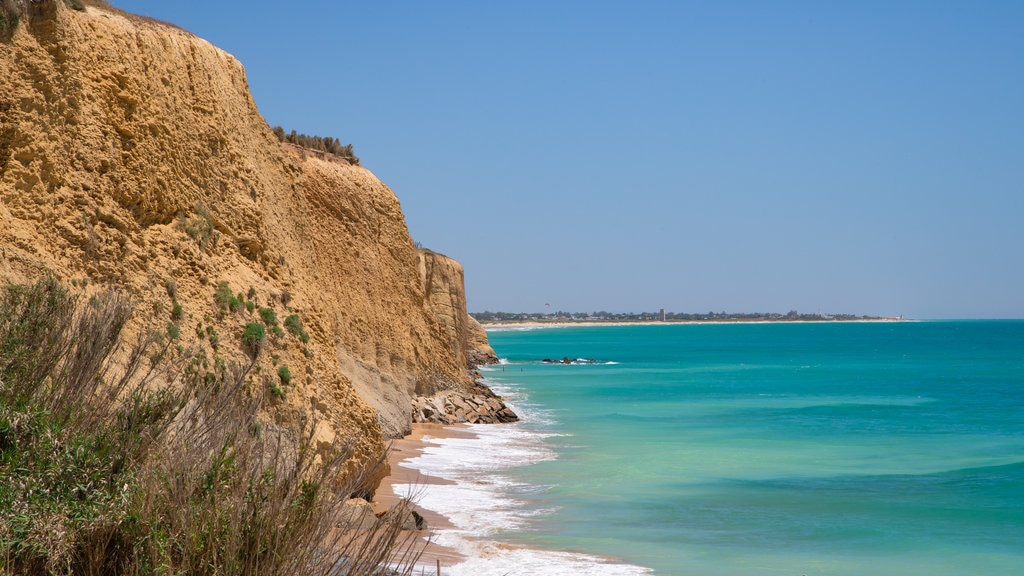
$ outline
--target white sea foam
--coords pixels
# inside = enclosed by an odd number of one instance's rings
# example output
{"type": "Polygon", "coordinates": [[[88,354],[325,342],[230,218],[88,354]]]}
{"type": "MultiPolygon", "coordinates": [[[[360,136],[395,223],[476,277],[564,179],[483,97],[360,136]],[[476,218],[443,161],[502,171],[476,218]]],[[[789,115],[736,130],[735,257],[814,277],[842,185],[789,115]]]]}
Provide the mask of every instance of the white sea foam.
{"type": "Polygon", "coordinates": [[[612,562],[596,556],[566,552],[523,548],[498,541],[502,532],[528,530],[533,517],[557,512],[551,509],[544,509],[529,499],[529,494],[543,492],[548,487],[527,485],[513,479],[510,473],[513,469],[556,458],[557,454],[547,440],[560,434],[544,431],[552,422],[553,417],[549,412],[516,402],[525,400],[514,386],[488,382],[522,418],[518,423],[499,425],[469,425],[472,437],[440,438],[424,437],[425,447],[420,455],[401,464],[426,474],[448,480],[452,484],[396,485],[392,488],[399,494],[415,494],[418,505],[447,517],[455,528],[434,530],[433,540],[439,544],[460,551],[468,560],[443,571],[446,576],[485,576],[511,574],[630,576],[651,573],[645,568],[612,562]]]}
{"type": "Polygon", "coordinates": [[[508,359],[504,358],[499,358],[498,363],[490,365],[478,365],[475,369],[481,372],[490,372],[501,371],[504,367],[512,364],[508,359]]]}
{"type": "Polygon", "coordinates": [[[513,547],[497,542],[468,539],[451,530],[441,532],[436,539],[438,544],[452,548],[466,556],[467,560],[448,569],[445,573],[454,576],[493,576],[513,574],[520,575],[575,576],[589,575],[602,576],[629,576],[651,574],[651,570],[641,567],[607,561],[598,557],[582,554],[513,547]]]}

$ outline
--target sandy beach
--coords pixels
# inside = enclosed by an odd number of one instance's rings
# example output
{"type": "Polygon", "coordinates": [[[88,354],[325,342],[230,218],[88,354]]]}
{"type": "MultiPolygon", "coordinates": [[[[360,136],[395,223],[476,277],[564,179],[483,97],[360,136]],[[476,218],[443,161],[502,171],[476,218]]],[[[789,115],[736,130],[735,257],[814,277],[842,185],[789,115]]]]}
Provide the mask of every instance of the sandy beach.
{"type": "Polygon", "coordinates": [[[430,540],[433,529],[454,527],[447,518],[430,510],[415,506],[416,494],[396,493],[393,487],[397,485],[416,486],[447,484],[447,480],[423,474],[418,471],[403,465],[403,462],[415,457],[427,446],[424,438],[437,438],[468,437],[472,435],[457,425],[446,425],[427,423],[413,424],[412,432],[409,436],[392,441],[388,457],[391,473],[383,479],[376,493],[372,505],[375,513],[383,512],[395,504],[400,498],[407,497],[414,501],[414,509],[426,519],[429,529],[422,534],[426,544],[422,555],[418,564],[428,569],[435,568],[440,561],[441,575],[445,575],[445,568],[462,562],[465,558],[453,549],[440,546],[430,540]]]}

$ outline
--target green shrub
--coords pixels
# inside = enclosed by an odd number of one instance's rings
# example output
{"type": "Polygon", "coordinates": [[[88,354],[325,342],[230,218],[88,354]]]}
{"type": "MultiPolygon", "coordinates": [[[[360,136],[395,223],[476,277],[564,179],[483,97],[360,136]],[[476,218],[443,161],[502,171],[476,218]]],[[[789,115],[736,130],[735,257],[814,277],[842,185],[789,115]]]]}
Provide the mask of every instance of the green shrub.
{"type": "Polygon", "coordinates": [[[267,384],[272,394],[277,397],[283,399],[286,397],[286,393],[272,380],[268,380],[267,384]]]}
{"type": "Polygon", "coordinates": [[[220,281],[216,287],[214,297],[216,304],[222,309],[226,309],[232,312],[240,310],[242,303],[240,299],[233,294],[229,284],[225,281],[220,281]]]}
{"type": "Polygon", "coordinates": [[[310,338],[308,334],[304,329],[298,314],[291,314],[285,318],[284,325],[290,333],[297,336],[303,344],[308,343],[310,338]]]}
{"type": "Polygon", "coordinates": [[[278,375],[282,384],[289,385],[291,381],[292,376],[289,369],[287,365],[283,365],[278,368],[278,375]]]}
{"type": "Polygon", "coordinates": [[[213,326],[208,326],[206,329],[206,334],[211,347],[215,350],[218,350],[219,342],[219,335],[216,331],[213,326]]]}
{"type": "Polygon", "coordinates": [[[266,336],[265,330],[263,325],[258,323],[249,323],[245,328],[242,337],[242,343],[252,351],[258,353],[266,336]]]}
{"type": "Polygon", "coordinates": [[[173,340],[177,340],[180,336],[180,330],[178,326],[172,322],[168,322],[166,326],[166,332],[169,338],[173,340]]]}
{"type": "Polygon", "coordinates": [[[172,320],[179,321],[182,317],[183,313],[183,309],[181,305],[177,300],[173,300],[172,303],[171,316],[172,320]]]}
{"type": "Polygon", "coordinates": [[[270,308],[259,308],[259,314],[264,323],[269,327],[277,326],[278,323],[275,311],[270,308]]]}

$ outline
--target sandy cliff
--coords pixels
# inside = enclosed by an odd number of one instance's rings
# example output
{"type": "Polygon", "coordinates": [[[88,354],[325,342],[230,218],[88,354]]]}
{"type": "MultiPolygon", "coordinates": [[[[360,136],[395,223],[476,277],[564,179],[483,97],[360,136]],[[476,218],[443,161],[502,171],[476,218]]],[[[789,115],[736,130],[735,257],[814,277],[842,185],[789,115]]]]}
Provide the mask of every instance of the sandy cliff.
{"type": "MultiPolygon", "coordinates": [[[[486,333],[480,324],[467,314],[463,267],[459,263],[445,256],[429,250],[419,250],[420,273],[429,309],[440,324],[448,348],[455,350],[460,363],[470,371],[480,365],[497,363],[498,359],[487,341],[486,333]]],[[[489,389],[477,382],[468,388],[442,389],[418,395],[413,401],[413,422],[467,423],[495,423],[516,421],[518,417],[489,389]]]]}
{"type": "Polygon", "coordinates": [[[454,309],[439,310],[433,289],[429,300],[422,261],[409,236],[398,200],[369,170],[338,159],[321,159],[277,142],[252,100],[242,65],[233,56],[184,31],[110,10],[91,8],[81,13],[49,1],[49,10],[0,41],[0,282],[30,282],[49,272],[87,293],[112,284],[130,292],[138,306],[136,325],[178,323],[183,342],[200,350],[210,364],[247,360],[241,337],[246,323],[259,322],[258,308],[273,309],[279,321],[297,315],[309,340],[287,331],[268,338],[253,386],[278,386],[276,369],[287,365],[293,377],[281,397],[271,396],[269,416],[288,426],[318,419],[317,437],[325,443],[339,436],[357,442],[359,459],[376,458],[385,440],[409,430],[413,397],[448,390],[476,391],[466,369],[466,354],[486,342],[463,340],[465,310],[460,278],[446,290],[454,309]],[[224,283],[241,298],[236,310],[215,300],[216,287],[224,283]],[[175,302],[181,306],[181,316],[171,317],[175,302]]]}
{"type": "Polygon", "coordinates": [[[424,249],[419,252],[420,264],[420,272],[430,308],[439,321],[452,347],[459,354],[459,358],[470,370],[480,365],[497,363],[498,359],[487,339],[486,333],[481,325],[467,313],[466,294],[464,286],[464,269],[458,262],[439,253],[424,249]]]}

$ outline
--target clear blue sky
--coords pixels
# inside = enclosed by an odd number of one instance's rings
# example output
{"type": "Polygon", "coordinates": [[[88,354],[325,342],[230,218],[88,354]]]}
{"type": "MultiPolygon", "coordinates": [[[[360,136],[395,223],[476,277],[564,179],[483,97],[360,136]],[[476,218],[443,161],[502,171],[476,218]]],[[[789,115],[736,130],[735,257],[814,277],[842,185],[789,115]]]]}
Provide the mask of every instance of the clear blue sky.
{"type": "Polygon", "coordinates": [[[234,54],[245,65],[256,102],[270,124],[353,143],[357,156],[398,194],[414,239],[465,264],[470,311],[627,311],[838,312],[923,318],[1024,317],[1024,2],[644,2],[308,1],[302,2],[113,0],[116,7],[176,23],[234,54]]]}

